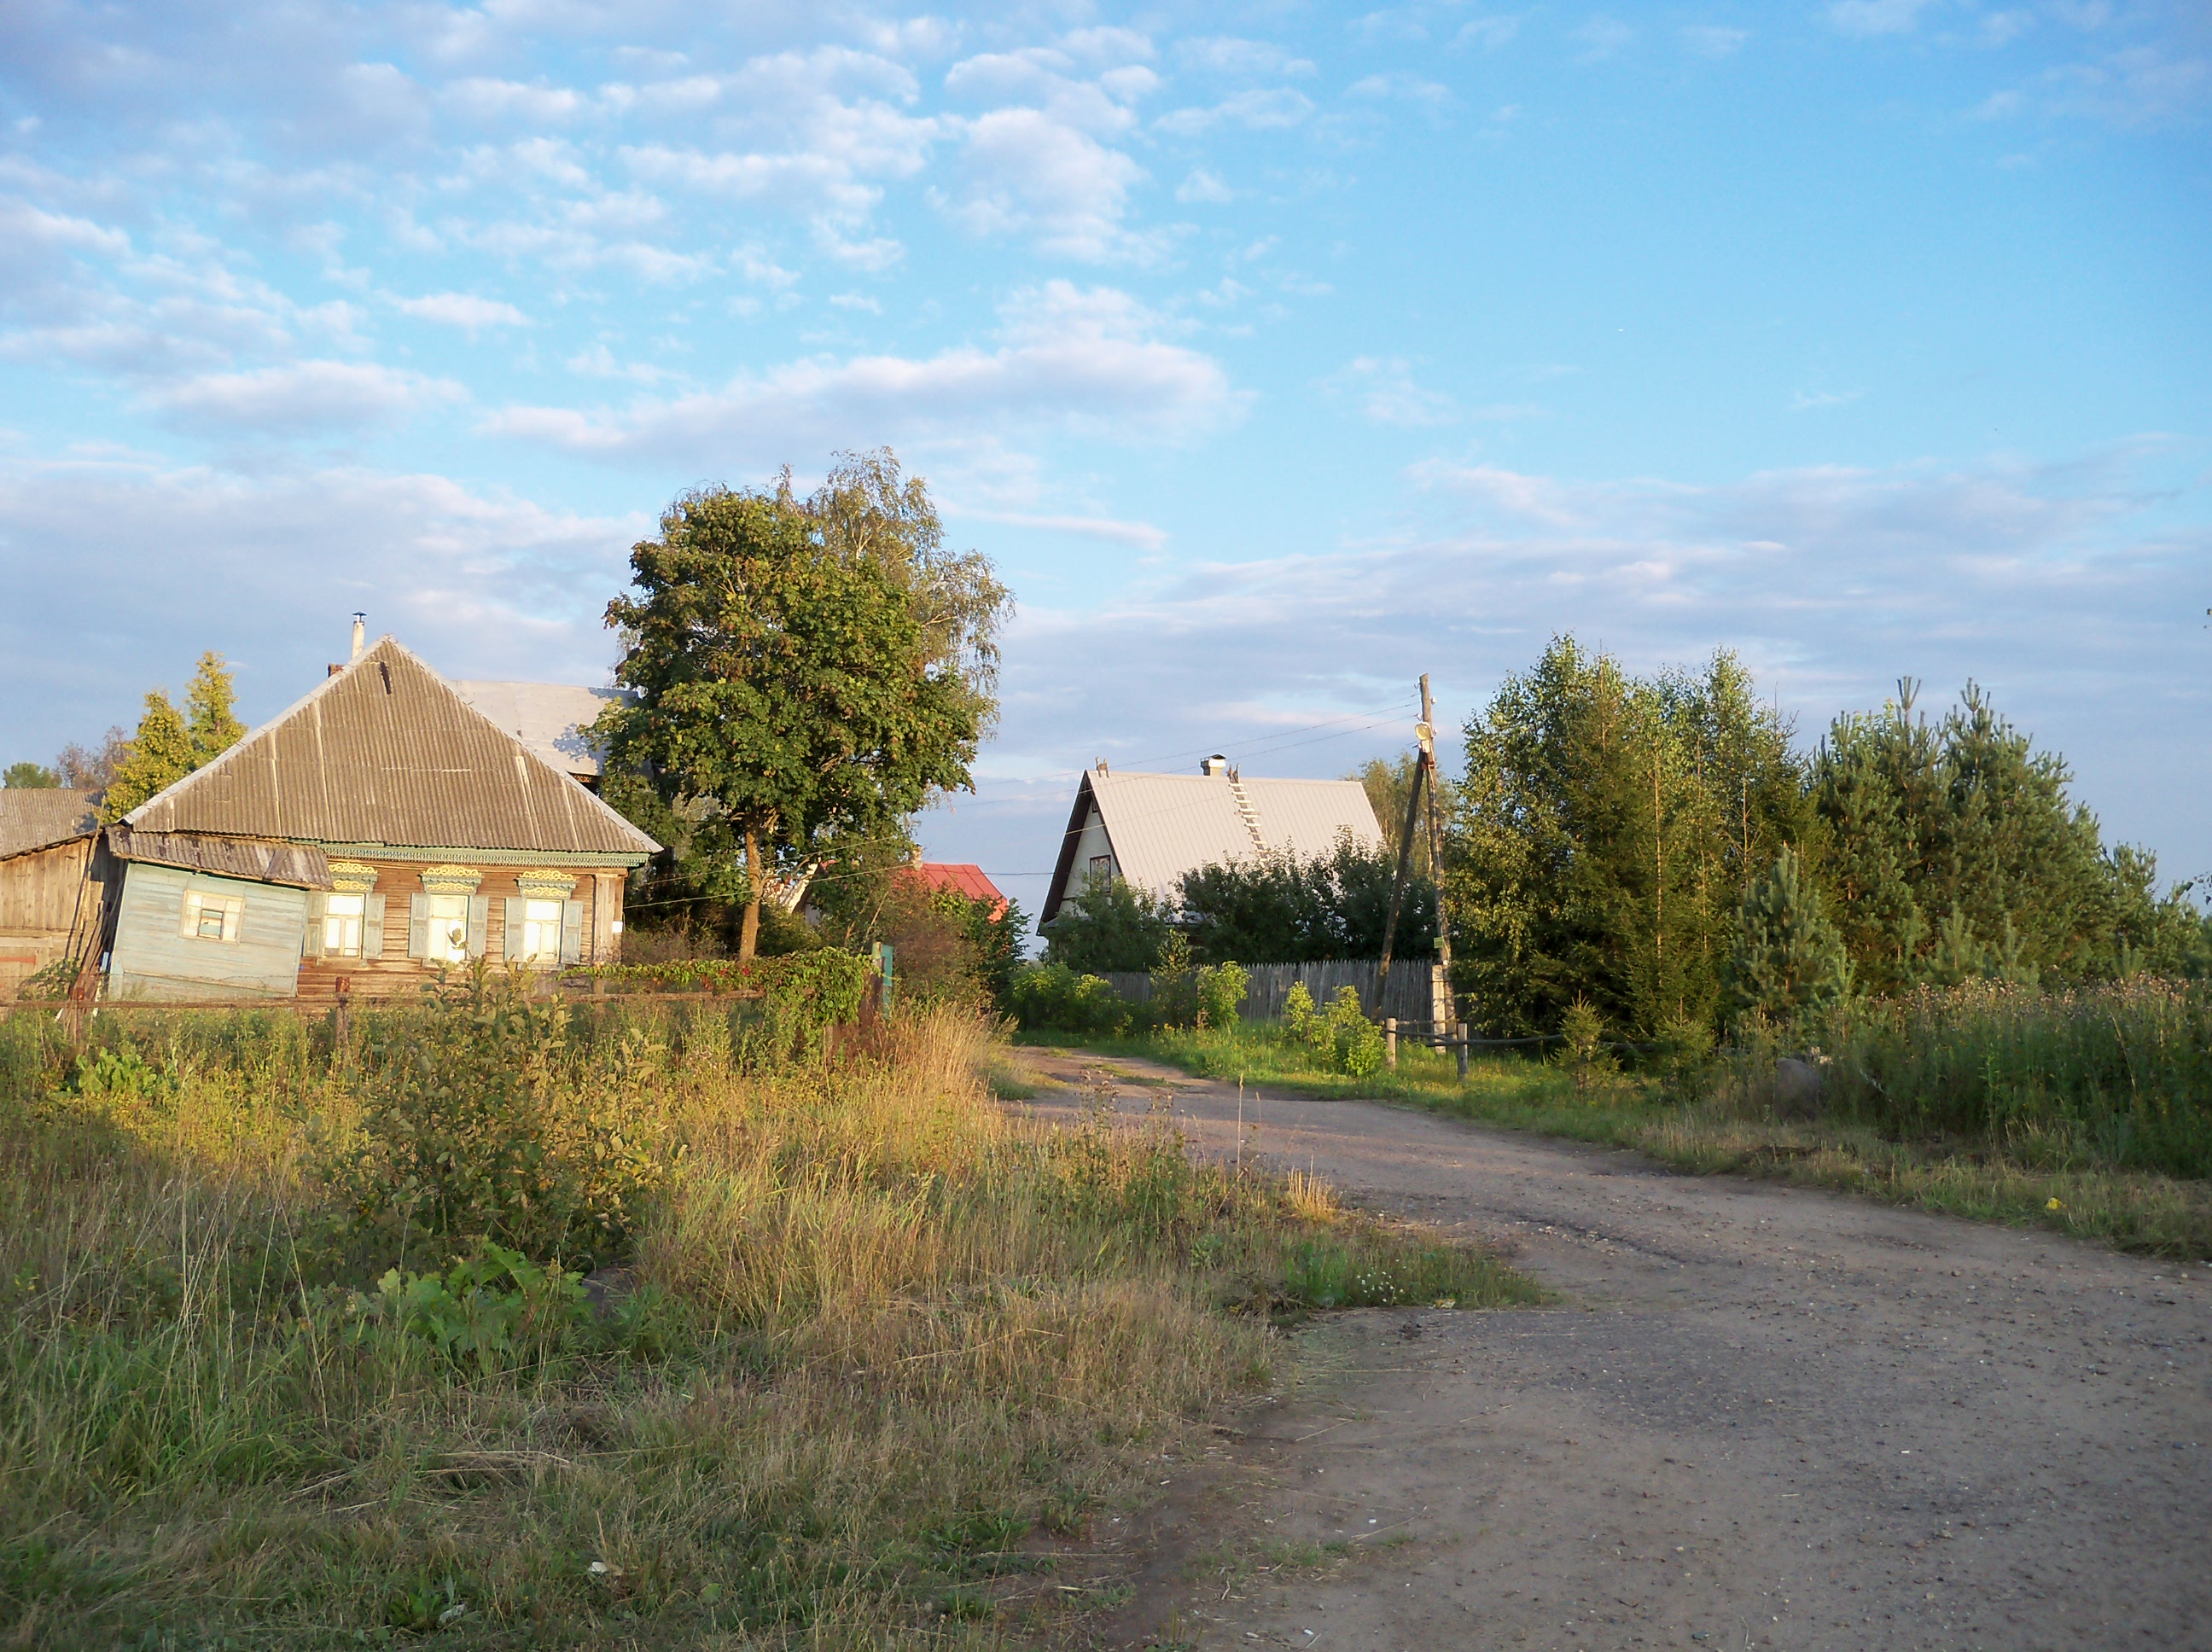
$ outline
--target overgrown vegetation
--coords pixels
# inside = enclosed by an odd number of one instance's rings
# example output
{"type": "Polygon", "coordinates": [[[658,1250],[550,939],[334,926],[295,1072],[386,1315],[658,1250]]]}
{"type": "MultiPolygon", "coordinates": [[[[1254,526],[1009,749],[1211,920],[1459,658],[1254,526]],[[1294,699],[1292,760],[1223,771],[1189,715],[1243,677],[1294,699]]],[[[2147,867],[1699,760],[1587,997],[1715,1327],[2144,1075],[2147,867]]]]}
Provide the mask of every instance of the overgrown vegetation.
{"type": "Polygon", "coordinates": [[[1200,1076],[1268,1084],[1322,1096],[1388,1098],[1483,1121],[1638,1148],[1686,1169],[1776,1175],[1980,1217],[2033,1223],[2155,1253],[2212,1258],[2212,984],[2137,980],[2056,992],[1987,981],[1922,989],[1895,999],[1843,1001],[1789,1027],[1753,1017],[1721,1048],[1693,1024],[1638,1048],[1607,1038],[1594,1009],[1570,1005],[1565,1034],[1546,1056],[1478,1054],[1462,1082],[1450,1058],[1407,1040],[1395,1068],[1355,1072],[1315,1036],[1312,1023],[1248,1024],[1231,1036],[1189,1030],[1085,1036],[1091,1048],[1160,1059],[1200,1076]]]}
{"type": "Polygon", "coordinates": [[[532,1003],[481,974],[420,1008],[359,1007],[348,1036],[276,1013],[104,1015],[82,1053],[43,1015],[0,1024],[0,1637],[22,1647],[350,1646],[428,1636],[450,1646],[994,1645],[1085,1604],[1052,1583],[1051,1544],[1119,1509],[1225,1399],[1271,1381],[1273,1321],[1334,1304],[1414,1300],[1478,1306],[1527,1299],[1528,1288],[1484,1257],[1337,1209],[1325,1189],[1194,1163],[1164,1114],[1132,1131],[1096,1108],[1079,1128],[1048,1133],[1009,1118],[976,1082],[991,1051],[978,1018],[938,1008],[851,1034],[827,1061],[817,1038],[773,1039],[769,1004],[532,1003]]]}

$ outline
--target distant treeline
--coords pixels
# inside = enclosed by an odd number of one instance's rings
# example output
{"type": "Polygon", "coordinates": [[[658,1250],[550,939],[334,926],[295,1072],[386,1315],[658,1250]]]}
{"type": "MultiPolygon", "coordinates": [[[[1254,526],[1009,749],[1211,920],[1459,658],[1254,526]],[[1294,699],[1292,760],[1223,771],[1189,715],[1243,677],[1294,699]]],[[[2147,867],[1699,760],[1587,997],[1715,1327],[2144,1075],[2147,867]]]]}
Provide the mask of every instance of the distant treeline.
{"type": "MultiPolygon", "coordinates": [[[[2069,797],[2069,770],[2006,721],[1972,683],[1939,719],[1923,711],[1910,680],[1881,712],[1841,715],[1811,751],[1732,654],[1717,653],[1703,670],[1636,677],[1612,658],[1559,637],[1528,671],[1509,677],[1466,727],[1464,775],[1443,789],[1443,885],[1452,920],[1455,983],[1486,1029],[1515,1034],[1553,1030],[1578,1003],[1618,1029],[1647,1036],[1719,1027],[1751,1011],[1783,1019],[1849,998],[1979,979],[2053,984],[2212,973],[2212,927],[2186,884],[2160,891],[2153,856],[2128,846],[2105,846],[2094,815],[2069,797]]],[[[1085,891],[1050,928],[1048,957],[1080,969],[1148,969],[1178,920],[1200,962],[1267,963],[1376,954],[1395,863],[1395,842],[1376,853],[1342,845],[1328,858],[1263,857],[1200,870],[1183,878],[1178,902],[1157,903],[1125,886],[1085,891]]],[[[1436,892],[1419,841],[1397,955],[1433,953],[1436,892]]],[[[1360,773],[1393,838],[1402,821],[1412,765],[1404,760],[1360,773]]]]}

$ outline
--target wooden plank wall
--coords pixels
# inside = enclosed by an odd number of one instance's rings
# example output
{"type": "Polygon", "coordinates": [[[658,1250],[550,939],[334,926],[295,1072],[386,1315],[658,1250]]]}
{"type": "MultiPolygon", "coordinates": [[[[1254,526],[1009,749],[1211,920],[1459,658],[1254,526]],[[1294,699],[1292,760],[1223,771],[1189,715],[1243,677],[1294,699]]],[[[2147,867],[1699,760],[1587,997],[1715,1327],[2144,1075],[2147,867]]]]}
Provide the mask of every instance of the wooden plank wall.
{"type": "Polygon", "coordinates": [[[133,862],[126,866],[107,986],[108,995],[120,999],[290,998],[295,993],[307,896],[304,890],[133,862]],[[228,942],[185,938],[179,933],[185,896],[192,888],[243,898],[243,920],[239,940],[228,942]]]}
{"type": "MultiPolygon", "coordinates": [[[[1330,961],[1246,966],[1250,979],[1241,1013],[1245,1020],[1279,1020],[1291,987],[1304,981],[1317,1006],[1325,1007],[1342,986],[1354,987],[1365,1004],[1372,993],[1378,960],[1328,960],[1330,961]]],[[[1432,960],[1394,959],[1379,1015],[1425,1026],[1431,1018],[1431,976],[1432,960]]],[[[1152,994],[1149,975],[1139,972],[1109,972],[1104,976],[1119,996],[1132,1002],[1147,1002],[1152,994]]]]}
{"type": "MultiPolygon", "coordinates": [[[[410,898],[422,892],[425,864],[369,860],[379,871],[373,892],[386,898],[383,951],[373,959],[311,957],[299,959],[299,991],[303,999],[334,999],[339,977],[350,977],[349,993],[362,996],[412,993],[432,975],[431,966],[407,956],[410,898]]],[[[619,938],[611,926],[623,917],[622,902],[626,874],[619,869],[562,868],[550,859],[541,865],[575,872],[578,880],[573,897],[584,904],[583,963],[613,962],[619,955],[619,938]]],[[[495,970],[505,969],[504,901],[519,897],[519,877],[531,867],[486,866],[476,892],[490,899],[486,933],[486,959],[495,970]]]]}
{"type": "MultiPolygon", "coordinates": [[[[94,839],[86,838],[0,860],[0,999],[11,996],[21,981],[63,955],[66,948],[94,839]]],[[[96,902],[97,890],[86,897],[96,902]]]]}

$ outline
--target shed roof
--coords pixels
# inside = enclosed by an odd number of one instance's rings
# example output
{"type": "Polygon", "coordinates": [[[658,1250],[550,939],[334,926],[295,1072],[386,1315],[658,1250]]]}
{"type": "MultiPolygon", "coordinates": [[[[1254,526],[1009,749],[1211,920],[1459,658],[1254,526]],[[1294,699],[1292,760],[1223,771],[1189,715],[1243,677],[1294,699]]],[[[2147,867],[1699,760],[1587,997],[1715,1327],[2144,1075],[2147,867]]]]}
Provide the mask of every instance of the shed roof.
{"type": "Polygon", "coordinates": [[[456,680],[450,684],[459,695],[499,727],[513,734],[545,762],[575,777],[597,776],[601,771],[601,747],[584,732],[609,704],[633,700],[631,691],[618,688],[535,683],[456,680]]]}
{"type": "Polygon", "coordinates": [[[1199,867],[1268,854],[1323,855],[1332,852],[1339,835],[1348,833],[1356,845],[1372,850],[1384,841],[1364,787],[1357,780],[1231,778],[1225,774],[1111,774],[1089,770],[1082,777],[1040,921],[1050,922],[1069,890],[1077,843],[1095,805],[1106,832],[1116,870],[1124,881],[1156,895],[1175,898],[1183,873],[1199,867]]]}
{"type": "Polygon", "coordinates": [[[93,792],[48,787],[9,787],[0,790],[0,859],[28,853],[93,834],[99,825],[93,792]]]}
{"type": "Polygon", "coordinates": [[[170,834],[137,830],[119,823],[107,829],[108,848],[118,859],[170,866],[234,878],[322,890],[331,889],[333,882],[326,855],[319,847],[189,833],[170,834]]]}
{"type": "Polygon", "coordinates": [[[143,832],[185,832],[319,844],[608,855],[641,861],[659,846],[605,804],[474,708],[422,660],[387,635],[278,717],[250,733],[213,762],[159,793],[126,817],[131,826],[143,832]]]}

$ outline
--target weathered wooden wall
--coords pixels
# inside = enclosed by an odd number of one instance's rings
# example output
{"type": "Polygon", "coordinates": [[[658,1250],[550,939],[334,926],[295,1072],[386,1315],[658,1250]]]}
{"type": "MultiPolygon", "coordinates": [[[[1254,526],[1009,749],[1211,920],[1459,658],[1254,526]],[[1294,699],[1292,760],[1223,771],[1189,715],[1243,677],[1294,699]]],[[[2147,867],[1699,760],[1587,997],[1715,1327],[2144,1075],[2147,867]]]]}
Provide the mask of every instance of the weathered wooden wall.
{"type": "MultiPolygon", "coordinates": [[[[396,862],[363,857],[379,873],[372,893],[384,897],[386,914],[381,951],[373,958],[307,956],[299,959],[299,993],[304,999],[320,999],[334,997],[339,978],[350,978],[349,993],[364,996],[413,992],[432,974],[432,966],[408,955],[410,906],[412,897],[423,892],[422,874],[427,863],[396,862]]],[[[580,904],[581,945],[579,963],[611,963],[619,957],[619,938],[611,926],[622,919],[625,874],[620,869],[561,867],[556,859],[540,865],[575,874],[577,881],[572,898],[580,904]]],[[[520,898],[518,881],[526,866],[483,865],[476,894],[487,901],[484,957],[495,969],[505,968],[506,902],[520,898]]]]}
{"type": "Polygon", "coordinates": [[[228,998],[289,998],[295,993],[307,896],[301,890],[135,862],[125,866],[106,992],[117,999],[206,999],[228,998]],[[243,921],[235,942],[186,938],[179,933],[185,896],[192,889],[243,898],[243,921]]]}
{"type": "MultiPolygon", "coordinates": [[[[1431,1017],[1431,960],[1394,960],[1379,1011],[1371,1003],[1378,960],[1329,960],[1331,961],[1246,966],[1250,979],[1241,1014],[1245,1020],[1277,1020],[1293,986],[1303,981],[1317,1006],[1325,1007],[1342,986],[1354,987],[1372,1013],[1411,1023],[1428,1023],[1431,1017]]],[[[1118,995],[1132,1002],[1147,1002],[1152,994],[1150,976],[1141,972],[1109,972],[1105,977],[1118,995]]]]}
{"type": "MultiPolygon", "coordinates": [[[[22,980],[60,957],[66,949],[95,840],[84,838],[0,860],[0,999],[12,996],[22,980]]],[[[88,906],[98,899],[96,888],[85,895],[88,906]]]]}

